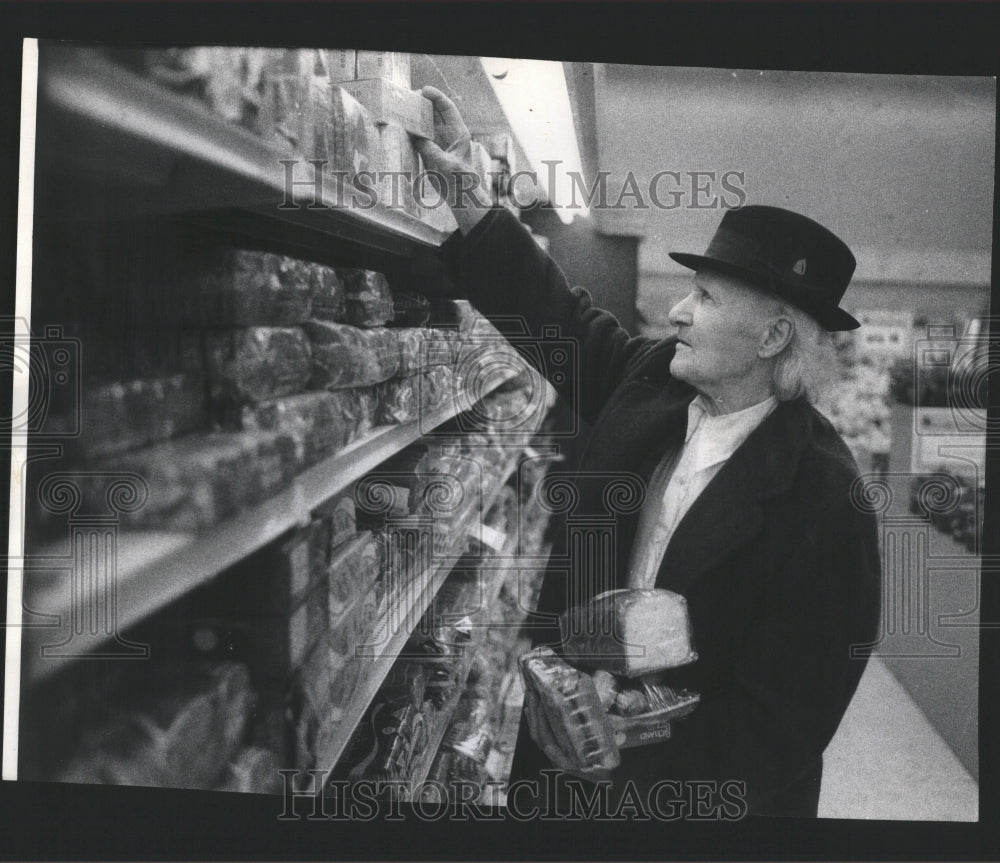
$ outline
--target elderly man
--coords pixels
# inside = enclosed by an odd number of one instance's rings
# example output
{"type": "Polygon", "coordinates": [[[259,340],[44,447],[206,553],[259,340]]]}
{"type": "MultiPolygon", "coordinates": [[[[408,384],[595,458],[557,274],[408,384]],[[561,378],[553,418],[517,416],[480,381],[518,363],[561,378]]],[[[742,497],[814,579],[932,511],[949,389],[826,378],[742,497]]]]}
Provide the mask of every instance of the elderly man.
{"type": "MultiPolygon", "coordinates": [[[[859,324],[838,306],[856,264],[846,244],[812,220],[779,208],[752,206],[726,212],[705,255],[674,253],[674,259],[695,271],[691,292],[669,312],[677,334],[664,340],[630,337],[611,315],[593,307],[587,291],[569,287],[559,269],[514,218],[468,181],[475,163],[474,146],[455,106],[437,90],[424,88],[435,107],[435,141],[419,142],[425,164],[442,176],[461,232],[447,244],[458,279],[473,304],[488,317],[520,315],[539,339],[554,326],[577,345],[579,371],[574,408],[592,427],[578,464],[581,512],[601,508],[589,487],[597,477],[637,477],[646,488],[644,504],[618,520],[611,587],[663,587],[685,596],[699,659],[666,675],[668,684],[700,692],[702,702],[691,716],[675,724],[670,741],[623,751],[613,786],[663,790],[662,782],[738,782],[751,814],[816,815],[824,750],[841,721],[865,666],[851,651],[875,640],[881,591],[875,519],[855,506],[851,491],[859,471],[846,446],[827,420],[812,407],[812,364],[825,331],[852,329],[859,324]]],[[[564,752],[541,753],[522,722],[513,778],[533,776],[546,767],[572,766],[564,752]]],[[[552,571],[545,578],[539,610],[558,613],[588,589],[552,571]]],[[[559,643],[558,630],[542,633],[536,642],[559,643]]]]}

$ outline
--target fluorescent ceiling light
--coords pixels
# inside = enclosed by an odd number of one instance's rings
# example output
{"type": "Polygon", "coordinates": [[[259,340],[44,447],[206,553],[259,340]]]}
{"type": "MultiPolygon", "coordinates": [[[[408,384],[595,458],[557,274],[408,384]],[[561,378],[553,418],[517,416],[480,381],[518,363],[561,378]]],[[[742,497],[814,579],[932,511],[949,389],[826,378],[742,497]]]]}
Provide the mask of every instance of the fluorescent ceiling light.
{"type": "Polygon", "coordinates": [[[483,57],[480,61],[513,132],[525,153],[547,198],[564,224],[569,224],[575,215],[589,216],[589,211],[578,195],[573,206],[573,174],[582,181],[582,164],[564,71],[561,62],[483,57]]]}

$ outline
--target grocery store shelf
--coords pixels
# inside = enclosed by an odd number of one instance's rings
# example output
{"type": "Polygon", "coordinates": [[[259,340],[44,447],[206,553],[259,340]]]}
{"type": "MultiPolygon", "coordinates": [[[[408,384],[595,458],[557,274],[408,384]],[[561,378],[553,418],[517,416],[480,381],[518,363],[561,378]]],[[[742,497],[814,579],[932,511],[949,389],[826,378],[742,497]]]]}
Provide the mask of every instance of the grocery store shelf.
{"type": "Polygon", "coordinates": [[[451,724],[456,707],[467,688],[467,679],[471,670],[471,644],[469,649],[463,657],[459,675],[461,682],[450,695],[448,700],[436,717],[437,724],[428,738],[425,748],[415,767],[411,769],[408,786],[412,789],[418,787],[426,781],[447,731],[451,724]]]}
{"type": "Polygon", "coordinates": [[[233,209],[243,217],[242,230],[261,233],[268,224],[293,223],[299,244],[321,247],[332,239],[406,257],[419,247],[439,247],[447,235],[404,211],[371,202],[368,196],[330,174],[323,175],[318,195],[314,182],[313,167],[291,149],[274,146],[217,116],[194,99],[177,95],[110,61],[95,49],[44,44],[40,53],[39,96],[39,125],[46,128],[39,140],[47,149],[45,163],[69,172],[66,183],[52,186],[53,200],[62,200],[81,179],[80,170],[97,179],[99,191],[117,183],[142,194],[108,195],[117,216],[176,213],[233,209]],[[295,182],[290,196],[295,206],[286,206],[289,175],[295,182]]]}
{"type": "MultiPolygon", "coordinates": [[[[116,635],[270,542],[292,527],[308,524],[311,510],[400,450],[456,415],[460,406],[452,403],[413,423],[378,428],[330,458],[302,472],[283,492],[198,535],[147,531],[118,531],[112,597],[101,591],[88,592],[79,585],[80,597],[75,601],[70,574],[74,567],[68,541],[52,544],[30,555],[25,562],[25,612],[55,616],[52,625],[25,629],[25,680],[34,683],[49,677],[70,660],[87,655],[124,655],[112,648],[116,635]],[[72,640],[54,652],[42,648],[69,637],[72,631],[72,640]],[[40,573],[62,572],[55,580],[40,573]]],[[[497,376],[496,385],[511,376],[512,372],[497,376]]]]}
{"type": "MultiPolygon", "coordinates": [[[[343,753],[355,728],[379,690],[417,624],[428,609],[437,593],[455,565],[463,557],[461,540],[452,552],[438,557],[427,571],[416,575],[402,590],[402,596],[397,597],[386,612],[370,638],[370,644],[379,646],[377,653],[372,657],[360,687],[344,710],[340,723],[347,731],[332,742],[327,750],[318,754],[317,763],[332,770],[343,753]]],[[[483,498],[484,511],[494,503],[518,464],[518,458],[514,458],[483,498]]],[[[462,520],[462,525],[457,534],[462,539],[469,536],[469,530],[481,508],[473,506],[462,520]]]]}

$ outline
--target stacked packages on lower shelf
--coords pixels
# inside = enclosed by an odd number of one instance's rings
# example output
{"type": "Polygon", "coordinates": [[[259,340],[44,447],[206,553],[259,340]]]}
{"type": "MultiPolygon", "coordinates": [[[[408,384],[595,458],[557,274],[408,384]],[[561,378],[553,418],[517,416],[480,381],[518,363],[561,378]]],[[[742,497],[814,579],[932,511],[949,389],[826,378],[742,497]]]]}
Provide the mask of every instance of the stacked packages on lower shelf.
{"type": "MultiPolygon", "coordinates": [[[[467,619],[494,602],[501,576],[482,570],[491,553],[481,539],[483,532],[514,535],[518,517],[517,492],[510,478],[520,468],[531,427],[516,435],[498,433],[486,420],[513,391],[492,395],[473,412],[446,425],[438,436],[422,439],[314,509],[308,524],[291,530],[142,623],[129,637],[148,645],[158,660],[148,669],[100,683],[101,703],[62,714],[79,741],[54,759],[47,774],[65,780],[281,793],[279,768],[294,769],[302,787],[313,781],[305,771],[333,769],[330,753],[346,751],[337,769],[349,776],[427,776],[480,648],[497,640],[487,627],[467,619]],[[379,733],[370,741],[347,741],[373,728],[377,712],[379,733]],[[390,740],[384,729],[391,720],[398,733],[390,740]],[[478,430],[459,432],[471,422],[478,430]],[[359,693],[372,695],[371,706],[359,693]]],[[[73,674],[47,682],[48,699],[72,704],[73,674]]]]}
{"type": "Polygon", "coordinates": [[[443,585],[371,705],[334,773],[334,780],[373,781],[383,794],[440,801],[458,782],[480,786],[485,803],[494,803],[485,790],[500,787],[507,778],[521,705],[517,658],[530,648],[530,637],[520,628],[536,603],[542,575],[537,561],[544,553],[545,516],[534,496],[546,462],[526,457],[521,443],[515,473],[493,496],[481,524],[480,539],[473,539],[443,585]],[[520,565],[515,550],[533,563],[527,567],[520,565]]]}

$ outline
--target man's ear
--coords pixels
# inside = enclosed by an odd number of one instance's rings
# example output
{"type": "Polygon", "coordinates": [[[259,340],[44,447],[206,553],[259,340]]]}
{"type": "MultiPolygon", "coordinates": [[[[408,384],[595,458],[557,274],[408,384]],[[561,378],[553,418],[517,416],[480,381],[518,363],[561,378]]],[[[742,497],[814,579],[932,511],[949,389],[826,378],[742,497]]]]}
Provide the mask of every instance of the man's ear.
{"type": "Polygon", "coordinates": [[[790,343],[794,334],[794,322],[788,317],[782,315],[771,320],[762,334],[758,349],[758,356],[762,358],[772,358],[778,356],[790,343]]]}

